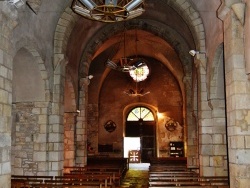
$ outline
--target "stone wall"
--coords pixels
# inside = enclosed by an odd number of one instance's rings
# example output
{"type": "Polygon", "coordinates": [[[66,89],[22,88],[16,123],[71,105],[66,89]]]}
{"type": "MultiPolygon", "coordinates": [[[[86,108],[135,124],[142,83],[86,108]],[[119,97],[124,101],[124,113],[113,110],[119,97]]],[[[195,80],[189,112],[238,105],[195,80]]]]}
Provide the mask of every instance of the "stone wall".
{"type": "Polygon", "coordinates": [[[1,1],[0,4],[0,64],[0,187],[6,188],[10,187],[11,162],[11,155],[10,157],[11,149],[11,110],[12,82],[11,84],[12,76],[12,54],[13,50],[10,40],[12,36],[12,29],[16,26],[17,22],[16,23],[17,14],[15,11],[11,11],[6,1],[1,1]]]}
{"type": "Polygon", "coordinates": [[[159,156],[157,157],[170,157],[170,142],[177,141],[184,141],[183,138],[184,137],[183,132],[183,126],[176,122],[177,127],[176,125],[175,129],[169,129],[169,131],[166,127],[166,123],[172,118],[168,117],[164,117],[158,121],[158,126],[157,136],[158,134],[157,144],[159,148],[159,156]]]}
{"type": "Polygon", "coordinates": [[[249,187],[249,180],[250,172],[249,174],[250,164],[250,149],[249,145],[250,131],[249,127],[250,119],[250,110],[249,106],[250,100],[250,92],[248,76],[246,74],[244,54],[244,34],[243,36],[244,27],[237,18],[233,11],[229,11],[224,20],[225,46],[225,65],[227,102],[228,132],[228,145],[230,177],[230,185],[233,187],[237,187],[241,188],[249,187]]]}
{"type": "Polygon", "coordinates": [[[19,103],[13,104],[13,109],[12,116],[13,114],[12,133],[12,174],[19,175],[47,175],[48,164],[47,163],[47,121],[48,104],[39,102],[34,103],[32,102],[27,102],[25,103],[19,103]]]}
{"type": "Polygon", "coordinates": [[[77,113],[64,113],[64,166],[74,166],[75,164],[75,140],[76,132],[75,134],[76,128],[76,117],[77,113]]]}

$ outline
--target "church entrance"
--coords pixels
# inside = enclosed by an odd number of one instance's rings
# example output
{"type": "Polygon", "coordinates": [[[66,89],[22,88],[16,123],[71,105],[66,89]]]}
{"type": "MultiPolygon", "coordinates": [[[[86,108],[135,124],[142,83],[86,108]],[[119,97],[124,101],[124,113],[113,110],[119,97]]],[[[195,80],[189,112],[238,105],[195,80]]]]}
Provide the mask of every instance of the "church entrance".
{"type": "MultiPolygon", "coordinates": [[[[144,163],[148,163],[150,158],[156,156],[156,145],[155,138],[156,140],[155,133],[155,123],[153,114],[148,108],[142,107],[136,107],[130,111],[127,118],[125,132],[126,140],[129,138],[134,139],[137,141],[129,144],[132,146],[136,146],[138,151],[139,151],[140,156],[140,162],[144,163]]],[[[127,145],[129,146],[123,146],[128,148],[131,146],[127,145]]],[[[131,148],[134,149],[136,148],[131,148]]]]}

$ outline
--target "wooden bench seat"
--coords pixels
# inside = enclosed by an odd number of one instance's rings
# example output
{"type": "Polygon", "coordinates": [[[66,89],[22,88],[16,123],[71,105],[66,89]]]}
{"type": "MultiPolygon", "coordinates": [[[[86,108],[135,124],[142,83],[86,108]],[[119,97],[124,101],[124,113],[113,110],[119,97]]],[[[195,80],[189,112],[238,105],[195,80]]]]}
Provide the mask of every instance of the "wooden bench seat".
{"type": "Polygon", "coordinates": [[[105,181],[105,179],[89,180],[84,179],[76,180],[58,179],[56,180],[45,180],[44,184],[51,185],[65,185],[69,186],[73,185],[76,186],[84,186],[88,185],[89,186],[94,186],[102,188],[103,187],[107,188],[108,187],[105,181]]]}
{"type": "Polygon", "coordinates": [[[70,174],[78,175],[81,174],[112,174],[114,182],[118,185],[120,185],[121,182],[123,177],[124,177],[126,173],[126,169],[120,167],[116,167],[112,165],[110,166],[104,165],[106,166],[99,166],[94,165],[94,166],[76,167],[65,167],[69,169],[69,173],[64,173],[65,176],[67,176],[70,174]]]}
{"type": "Polygon", "coordinates": [[[161,165],[163,166],[149,166],[149,171],[188,171],[186,167],[184,166],[167,166],[161,165]]]}
{"type": "MultiPolygon", "coordinates": [[[[75,171],[76,172],[73,172],[69,174],[64,174],[63,178],[70,177],[78,177],[80,178],[84,176],[88,176],[93,177],[91,176],[102,177],[107,177],[108,179],[108,183],[111,184],[116,183],[118,180],[120,183],[121,177],[116,174],[112,172],[98,172],[100,171],[96,172],[90,171],[79,172],[75,171]]],[[[56,176],[55,178],[57,178],[56,176]]]]}
{"type": "Polygon", "coordinates": [[[182,181],[184,180],[180,181],[181,180],[175,181],[164,181],[160,180],[162,181],[149,181],[149,186],[152,187],[150,186],[155,186],[159,185],[162,186],[166,186],[168,187],[169,185],[176,186],[189,186],[187,185],[192,186],[190,185],[199,186],[203,186],[220,185],[228,185],[227,182],[228,181],[217,180],[215,183],[212,179],[212,181],[204,181],[200,180],[192,181],[182,181]]]}
{"type": "Polygon", "coordinates": [[[149,174],[149,177],[162,177],[160,176],[165,177],[163,176],[168,177],[175,177],[179,176],[190,177],[195,177],[200,176],[196,173],[190,172],[169,172],[163,171],[165,172],[151,172],[147,173],[149,174]]]}
{"type": "Polygon", "coordinates": [[[111,175],[99,174],[82,174],[76,175],[68,174],[70,175],[62,176],[55,176],[55,180],[70,180],[87,181],[100,181],[105,183],[104,187],[112,186],[110,187],[114,186],[114,184],[113,177],[111,175]]]}
{"type": "Polygon", "coordinates": [[[199,168],[196,166],[189,166],[188,168],[185,162],[185,158],[180,159],[178,158],[158,158],[152,160],[152,163],[150,163],[149,172],[149,188],[178,187],[193,188],[197,187],[198,188],[202,187],[202,188],[206,187],[213,188],[229,188],[229,186],[228,177],[223,176],[201,177],[199,175],[199,168]]]}
{"type": "Polygon", "coordinates": [[[171,185],[174,186],[178,186],[197,185],[203,185],[201,186],[208,185],[223,185],[227,186],[229,182],[227,177],[187,177],[183,176],[171,177],[163,176],[159,177],[155,176],[156,177],[149,177],[149,187],[156,186],[167,186],[167,187],[171,185]]]}
{"type": "Polygon", "coordinates": [[[50,176],[42,176],[44,177],[38,176],[13,176],[11,180],[11,187],[14,188],[24,188],[43,187],[89,187],[87,186],[96,187],[102,187],[104,188],[113,187],[113,183],[110,176],[104,175],[92,175],[94,174],[88,175],[82,175],[81,173],[81,176],[72,175],[67,177],[63,176],[54,176],[56,177],[50,176]]]}
{"type": "Polygon", "coordinates": [[[30,180],[24,179],[11,179],[11,188],[30,188],[31,186],[31,184],[35,184],[38,185],[43,183],[43,180],[31,179],[30,180]]]}

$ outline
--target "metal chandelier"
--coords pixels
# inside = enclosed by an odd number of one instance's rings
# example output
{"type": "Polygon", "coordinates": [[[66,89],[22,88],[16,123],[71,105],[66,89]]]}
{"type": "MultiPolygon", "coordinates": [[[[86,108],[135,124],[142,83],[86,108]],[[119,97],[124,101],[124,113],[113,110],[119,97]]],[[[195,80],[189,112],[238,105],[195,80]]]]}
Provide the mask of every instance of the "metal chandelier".
{"type": "Polygon", "coordinates": [[[114,22],[123,21],[134,18],[139,16],[145,11],[144,8],[144,0],[73,0],[72,7],[73,11],[80,15],[89,19],[90,19],[103,22],[114,22]]]}

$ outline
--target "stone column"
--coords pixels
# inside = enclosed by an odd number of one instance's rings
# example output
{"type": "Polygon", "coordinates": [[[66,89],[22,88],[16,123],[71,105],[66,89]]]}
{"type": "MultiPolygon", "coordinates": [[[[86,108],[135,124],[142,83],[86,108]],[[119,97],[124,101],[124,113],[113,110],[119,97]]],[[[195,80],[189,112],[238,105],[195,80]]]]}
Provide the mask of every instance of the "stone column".
{"type": "Polygon", "coordinates": [[[197,166],[198,168],[199,160],[198,140],[198,126],[197,101],[197,82],[192,85],[191,84],[187,82],[185,85],[185,86],[187,93],[186,92],[187,103],[187,149],[186,153],[187,159],[187,165],[190,166],[197,166]],[[189,101],[188,99],[189,97],[187,96],[192,96],[192,101],[189,101]],[[192,90],[189,89],[192,88],[192,90]],[[192,111],[190,110],[191,108],[192,110],[192,111]]]}
{"type": "Polygon", "coordinates": [[[64,166],[75,166],[75,146],[76,126],[76,120],[78,113],[76,112],[67,112],[65,113],[64,114],[64,166]]]}
{"type": "Polygon", "coordinates": [[[86,111],[87,107],[87,100],[88,102],[87,96],[89,80],[88,80],[85,78],[81,78],[79,82],[80,93],[79,94],[79,107],[80,113],[78,117],[77,116],[76,135],[76,165],[79,166],[85,166],[87,163],[87,117],[86,119],[87,113],[86,111]]]}
{"type": "Polygon", "coordinates": [[[53,175],[53,176],[62,174],[64,159],[64,128],[63,123],[64,107],[63,109],[64,103],[64,96],[65,74],[65,66],[67,65],[68,61],[64,58],[62,54],[59,54],[54,56],[54,77],[53,94],[53,98],[51,110],[51,114],[49,118],[49,122],[48,145],[48,151],[47,155],[48,159],[48,163],[49,167],[48,166],[49,175],[53,175]]]}
{"type": "Polygon", "coordinates": [[[250,181],[249,177],[250,173],[249,169],[250,167],[250,121],[250,89],[249,82],[248,78],[246,74],[244,54],[244,40],[243,34],[244,28],[242,24],[231,9],[223,18],[224,23],[225,43],[224,41],[225,57],[225,67],[226,83],[227,113],[228,121],[227,119],[228,129],[228,142],[230,181],[230,186],[233,187],[241,188],[249,187],[250,181]]]}
{"type": "Polygon", "coordinates": [[[213,134],[211,135],[211,139],[213,146],[213,156],[210,157],[210,166],[213,166],[214,170],[214,175],[219,176],[228,176],[228,168],[227,147],[226,129],[225,108],[225,103],[224,99],[220,99],[216,98],[217,99],[211,99],[210,102],[212,109],[212,120],[213,130],[212,128],[213,134]]]}
{"type": "Polygon", "coordinates": [[[17,18],[17,12],[14,10],[10,10],[9,4],[5,1],[0,1],[0,187],[6,188],[10,187],[11,165],[11,156],[10,158],[11,150],[11,119],[12,87],[12,61],[13,63],[12,56],[12,48],[10,40],[12,36],[12,32],[14,28],[17,24],[16,20],[17,18]]]}
{"type": "Polygon", "coordinates": [[[212,113],[211,109],[208,104],[208,97],[206,69],[206,59],[205,54],[200,54],[202,55],[197,56],[196,54],[196,58],[195,63],[198,69],[198,90],[197,94],[198,100],[198,119],[199,149],[200,170],[200,174],[203,176],[211,176],[215,175],[214,168],[211,166],[210,161],[210,157],[214,155],[212,141],[213,130],[212,117],[212,113]]]}

